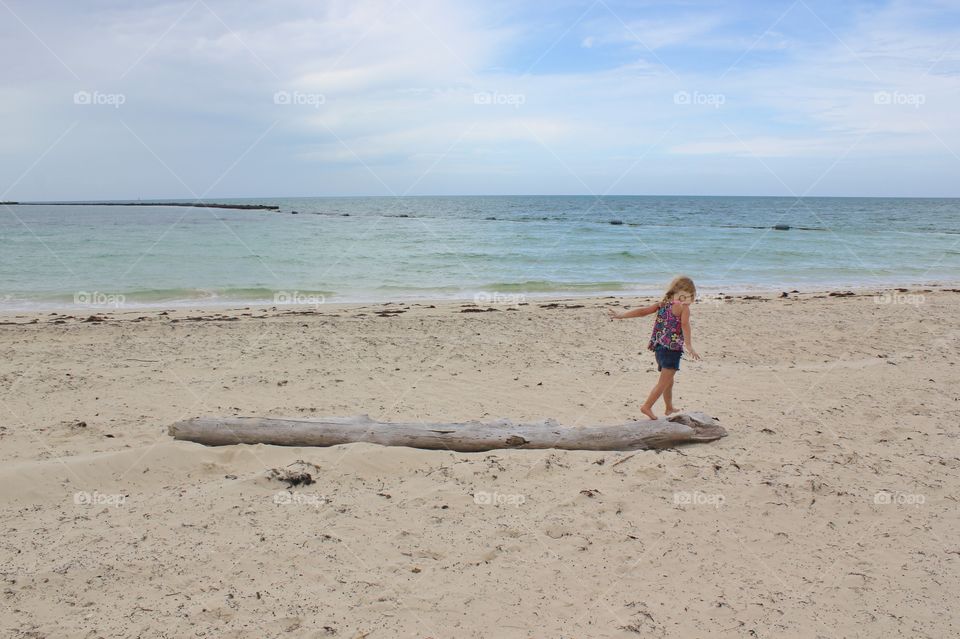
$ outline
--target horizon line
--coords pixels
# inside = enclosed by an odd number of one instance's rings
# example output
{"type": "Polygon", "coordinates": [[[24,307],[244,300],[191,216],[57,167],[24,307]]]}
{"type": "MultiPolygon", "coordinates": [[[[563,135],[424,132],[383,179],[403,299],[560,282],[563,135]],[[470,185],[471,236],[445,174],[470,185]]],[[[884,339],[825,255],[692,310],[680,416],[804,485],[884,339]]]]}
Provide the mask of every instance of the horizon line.
{"type": "Polygon", "coordinates": [[[269,200],[296,199],[350,199],[371,198],[392,199],[485,197],[494,198],[577,197],[596,199],[625,197],[630,198],[678,197],[685,198],[759,198],[800,200],[807,199],[919,199],[942,200],[960,199],[960,195],[946,196],[922,195],[897,195],[893,196],[873,195],[792,195],[714,194],[607,194],[601,195],[574,193],[570,194],[511,194],[507,193],[489,194],[469,194],[465,194],[365,195],[360,194],[340,195],[295,195],[273,196],[230,196],[195,198],[186,197],[116,198],[37,200],[0,200],[0,205],[84,204],[107,203],[167,202],[188,202],[215,203],[221,200],[269,200]]]}

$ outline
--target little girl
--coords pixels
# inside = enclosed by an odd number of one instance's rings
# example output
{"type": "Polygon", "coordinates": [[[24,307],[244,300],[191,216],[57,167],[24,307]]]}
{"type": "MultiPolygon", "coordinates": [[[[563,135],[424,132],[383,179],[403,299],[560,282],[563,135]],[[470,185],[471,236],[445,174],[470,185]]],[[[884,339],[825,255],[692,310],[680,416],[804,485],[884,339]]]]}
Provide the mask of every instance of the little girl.
{"type": "Polygon", "coordinates": [[[673,279],[662,299],[656,304],[622,313],[608,309],[611,319],[621,319],[644,316],[657,313],[651,337],[648,344],[648,350],[654,351],[660,377],[640,411],[651,419],[658,419],[653,412],[653,406],[662,394],[664,400],[666,416],[680,411],[672,405],[672,392],[675,374],[679,369],[680,360],[685,348],[692,360],[699,360],[701,356],[693,349],[690,321],[690,305],[696,297],[696,289],[692,280],[685,276],[678,276],[673,279]]]}

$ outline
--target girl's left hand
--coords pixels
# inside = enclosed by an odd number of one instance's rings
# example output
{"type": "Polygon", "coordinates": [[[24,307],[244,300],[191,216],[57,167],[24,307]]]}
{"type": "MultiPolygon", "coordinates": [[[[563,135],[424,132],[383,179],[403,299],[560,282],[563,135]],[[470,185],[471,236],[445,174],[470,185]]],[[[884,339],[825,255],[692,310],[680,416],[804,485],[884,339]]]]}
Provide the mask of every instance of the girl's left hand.
{"type": "Polygon", "coordinates": [[[691,360],[697,361],[702,359],[698,352],[692,348],[688,348],[687,351],[691,360]]]}
{"type": "Polygon", "coordinates": [[[618,313],[612,309],[608,308],[607,310],[609,315],[610,320],[618,319],[622,319],[622,318],[619,313],[618,313]]]}

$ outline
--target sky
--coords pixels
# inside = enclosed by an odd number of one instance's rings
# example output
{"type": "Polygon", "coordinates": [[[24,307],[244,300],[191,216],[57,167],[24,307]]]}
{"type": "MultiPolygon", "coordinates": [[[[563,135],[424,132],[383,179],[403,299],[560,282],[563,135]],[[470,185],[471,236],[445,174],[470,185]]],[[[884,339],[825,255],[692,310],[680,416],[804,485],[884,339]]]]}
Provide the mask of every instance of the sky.
{"type": "Polygon", "coordinates": [[[647,2],[528,0],[447,1],[165,0],[0,0],[0,201],[455,194],[716,195],[959,197],[960,182],[960,2],[939,0],[842,2],[833,1],[647,2]]]}

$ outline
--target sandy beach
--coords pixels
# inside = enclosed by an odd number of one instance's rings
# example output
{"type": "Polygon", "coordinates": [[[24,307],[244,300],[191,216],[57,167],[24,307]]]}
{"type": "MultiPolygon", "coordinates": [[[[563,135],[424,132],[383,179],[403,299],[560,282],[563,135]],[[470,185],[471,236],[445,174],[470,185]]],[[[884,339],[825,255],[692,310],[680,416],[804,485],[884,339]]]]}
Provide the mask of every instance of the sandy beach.
{"type": "Polygon", "coordinates": [[[730,434],[718,442],[656,452],[499,451],[469,454],[356,444],[322,449],[257,446],[208,447],[170,440],[166,428],[176,420],[199,415],[346,416],[366,413],[378,420],[439,421],[554,418],[566,425],[605,424],[640,418],[639,408],[657,373],[646,344],[651,318],[609,321],[604,308],[638,306],[641,298],[563,298],[477,307],[464,301],[205,310],[115,310],[9,315],[0,318],[0,429],[3,605],[0,632],[5,637],[632,637],[947,637],[960,635],[960,536],[958,532],[960,291],[947,288],[726,296],[694,305],[692,327],[702,362],[683,361],[674,393],[680,406],[717,416],[730,434]],[[316,483],[291,487],[270,477],[272,468],[308,471],[316,483]]]}

